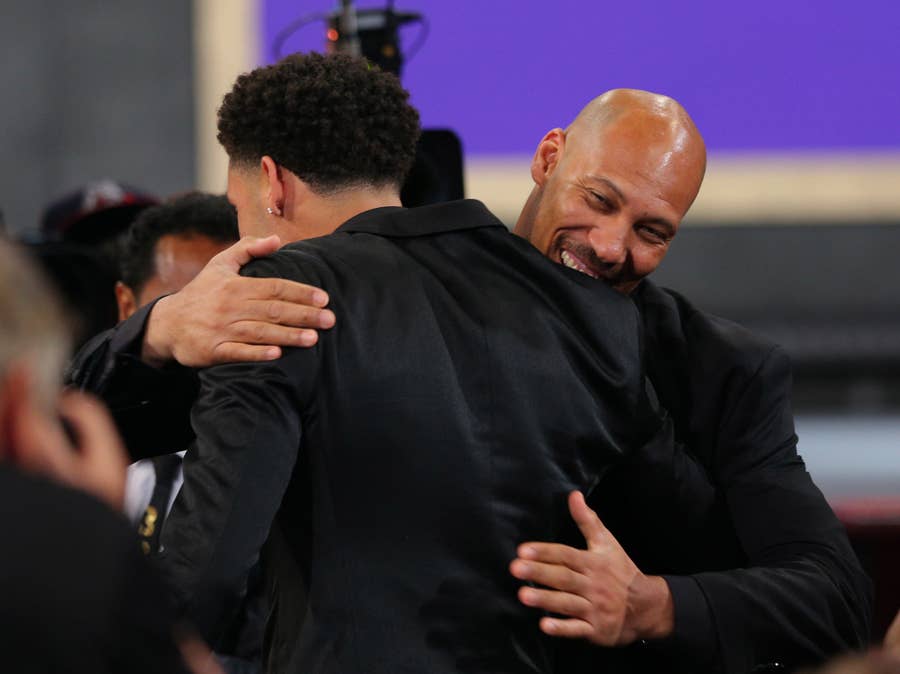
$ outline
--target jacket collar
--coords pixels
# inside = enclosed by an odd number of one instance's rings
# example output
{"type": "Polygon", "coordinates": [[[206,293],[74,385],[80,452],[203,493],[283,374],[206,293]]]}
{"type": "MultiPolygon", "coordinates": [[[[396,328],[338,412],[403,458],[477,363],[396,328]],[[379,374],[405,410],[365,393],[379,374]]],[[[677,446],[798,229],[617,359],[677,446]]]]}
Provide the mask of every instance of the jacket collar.
{"type": "Polygon", "coordinates": [[[487,227],[506,227],[479,201],[470,199],[435,204],[411,209],[399,207],[382,207],[369,210],[355,216],[339,227],[336,232],[359,233],[369,233],[389,237],[413,237],[462,230],[468,230],[487,227]]]}

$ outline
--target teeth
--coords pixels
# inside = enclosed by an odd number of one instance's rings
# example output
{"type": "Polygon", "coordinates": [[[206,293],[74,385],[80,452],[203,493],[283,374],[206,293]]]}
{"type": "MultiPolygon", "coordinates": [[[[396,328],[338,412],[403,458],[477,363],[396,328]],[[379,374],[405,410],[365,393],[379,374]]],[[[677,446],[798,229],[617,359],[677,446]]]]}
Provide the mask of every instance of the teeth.
{"type": "Polygon", "coordinates": [[[588,268],[569,252],[565,250],[561,252],[561,262],[567,267],[585,274],[594,278],[598,278],[597,274],[596,274],[588,268]]]}

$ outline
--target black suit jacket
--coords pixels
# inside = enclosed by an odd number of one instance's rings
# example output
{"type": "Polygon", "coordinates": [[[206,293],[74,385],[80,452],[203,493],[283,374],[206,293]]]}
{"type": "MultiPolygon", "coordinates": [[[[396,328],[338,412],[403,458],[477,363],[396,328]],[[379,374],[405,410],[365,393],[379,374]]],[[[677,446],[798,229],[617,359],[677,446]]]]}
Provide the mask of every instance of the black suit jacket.
{"type": "Polygon", "coordinates": [[[289,277],[327,290],[338,323],[314,348],[289,350],[276,362],[217,366],[201,373],[201,392],[192,417],[198,440],[185,459],[185,483],[163,533],[163,562],[182,606],[213,643],[240,591],[240,582],[274,526],[280,544],[267,550],[269,566],[284,570],[276,576],[270,666],[274,671],[331,673],[466,672],[577,672],[560,661],[567,644],[540,634],[537,614],[519,603],[508,566],[522,540],[578,541],[564,502],[572,489],[590,492],[608,468],[655,431],[658,421],[644,403],[637,308],[627,298],[581,274],[565,272],[522,239],[514,236],[478,202],[459,202],[414,209],[382,208],[357,216],[329,237],[296,243],[244,268],[247,275],[289,277]],[[293,601],[306,591],[302,615],[293,601]]]}
{"type": "MultiPolygon", "coordinates": [[[[872,589],[852,550],[843,529],[797,455],[791,404],[790,360],[782,350],[733,323],[699,311],[680,295],[645,280],[633,296],[642,313],[645,328],[647,373],[673,425],[608,475],[596,492],[598,512],[644,572],[665,575],[675,598],[676,632],[672,640],[684,656],[673,661],[666,653],[666,670],[744,672],[777,661],[789,668],[819,662],[838,652],[864,647],[868,641],[872,589]]],[[[649,648],[645,671],[662,671],[649,648]]]]}
{"type": "MultiPolygon", "coordinates": [[[[818,661],[837,651],[866,644],[871,591],[835,519],[797,457],[790,408],[790,372],[784,352],[734,324],[699,312],[680,296],[644,280],[634,298],[642,314],[650,375],[671,415],[661,434],[607,474],[592,495],[591,502],[644,572],[665,574],[674,594],[676,613],[675,634],[663,644],[639,644],[629,649],[583,649],[603,671],[717,671],[740,674],[765,663],[818,661]]],[[[116,329],[100,336],[78,356],[69,373],[70,380],[102,395],[110,404],[135,456],[147,455],[162,446],[186,445],[193,435],[186,412],[196,393],[196,379],[191,370],[175,367],[157,371],[140,363],[139,352],[148,306],[116,329]]],[[[298,587],[293,607],[303,606],[303,589],[298,587]]],[[[293,564],[288,555],[276,555],[289,569],[293,564]]],[[[557,274],[572,273],[556,265],[557,274]]]]}
{"type": "Polygon", "coordinates": [[[2,553],[0,557],[0,671],[21,674],[59,672],[100,674],[187,673],[173,639],[173,616],[160,584],[139,549],[137,538],[123,519],[87,495],[29,476],[0,463],[0,510],[3,514],[2,553]]]}

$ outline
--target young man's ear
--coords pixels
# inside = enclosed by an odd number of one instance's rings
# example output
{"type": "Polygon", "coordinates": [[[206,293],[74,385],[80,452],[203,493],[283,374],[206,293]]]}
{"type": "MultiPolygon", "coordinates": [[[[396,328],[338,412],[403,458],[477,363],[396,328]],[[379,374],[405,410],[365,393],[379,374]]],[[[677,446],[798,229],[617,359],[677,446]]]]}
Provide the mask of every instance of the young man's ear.
{"type": "Polygon", "coordinates": [[[547,133],[539,144],[532,161],[531,168],[532,178],[537,186],[542,187],[558,165],[565,145],[566,135],[564,129],[556,128],[547,133]]]}
{"type": "Polygon", "coordinates": [[[123,321],[130,317],[138,308],[136,297],[132,289],[121,281],[117,281],[115,285],[115,293],[118,309],[118,321],[123,321]]]}
{"type": "Polygon", "coordinates": [[[277,164],[270,156],[264,155],[260,161],[260,167],[266,193],[264,204],[269,215],[279,217],[284,215],[285,199],[285,178],[282,167],[277,164]]]}

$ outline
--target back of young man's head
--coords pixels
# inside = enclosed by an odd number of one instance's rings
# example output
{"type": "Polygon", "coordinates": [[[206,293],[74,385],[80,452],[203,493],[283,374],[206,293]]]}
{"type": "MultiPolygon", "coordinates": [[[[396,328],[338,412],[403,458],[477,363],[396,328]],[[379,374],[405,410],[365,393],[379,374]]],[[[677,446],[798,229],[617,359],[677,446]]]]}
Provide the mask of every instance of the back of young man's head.
{"type": "Polygon", "coordinates": [[[218,138],[228,154],[232,165],[254,167],[266,155],[321,194],[326,194],[357,187],[399,187],[412,166],[420,130],[418,113],[408,102],[409,95],[394,75],[381,71],[362,59],[341,54],[327,55],[309,53],[291,55],[276,64],[258,68],[239,77],[230,93],[226,95],[218,114],[218,138]]]}
{"type": "Polygon", "coordinates": [[[239,239],[235,209],[224,196],[201,193],[189,193],[143,211],[131,226],[124,241],[120,257],[120,279],[116,291],[119,308],[120,320],[126,318],[137,308],[163,294],[176,292],[194,277],[211,257],[239,239]]]}

